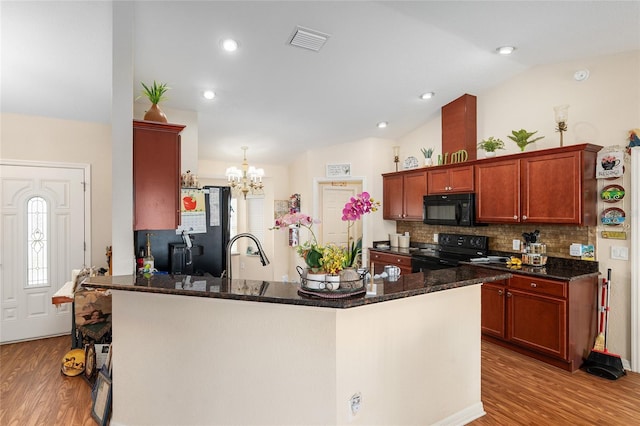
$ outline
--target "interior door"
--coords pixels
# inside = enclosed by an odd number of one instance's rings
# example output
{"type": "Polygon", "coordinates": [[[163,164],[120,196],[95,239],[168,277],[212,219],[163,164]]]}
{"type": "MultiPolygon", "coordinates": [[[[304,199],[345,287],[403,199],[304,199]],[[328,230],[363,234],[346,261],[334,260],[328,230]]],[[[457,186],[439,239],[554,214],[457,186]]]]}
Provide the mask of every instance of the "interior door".
{"type": "MultiPolygon", "coordinates": [[[[361,192],[361,182],[327,182],[321,184],[321,195],[322,215],[321,219],[322,231],[322,244],[327,244],[332,243],[346,246],[347,240],[347,222],[342,220],[342,210],[351,197],[361,192]]],[[[362,231],[361,220],[355,222],[351,229],[350,237],[356,240],[362,236],[362,231]]]]}
{"type": "Polygon", "coordinates": [[[2,164],[0,169],[1,195],[1,211],[0,298],[0,342],[9,342],[69,333],[71,329],[71,304],[57,306],[51,304],[51,297],[70,279],[72,269],[80,269],[85,263],[85,207],[84,196],[85,168],[47,167],[2,164]]]}

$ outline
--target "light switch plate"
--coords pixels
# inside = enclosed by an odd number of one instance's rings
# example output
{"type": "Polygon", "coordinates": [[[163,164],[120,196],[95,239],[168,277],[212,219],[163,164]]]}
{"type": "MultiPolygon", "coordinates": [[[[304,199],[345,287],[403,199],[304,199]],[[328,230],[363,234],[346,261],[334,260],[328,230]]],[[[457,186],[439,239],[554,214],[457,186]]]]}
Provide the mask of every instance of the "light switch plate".
{"type": "Polygon", "coordinates": [[[513,240],[512,241],[512,248],[514,251],[518,251],[520,250],[520,246],[521,244],[520,240],[515,239],[513,240]]]}
{"type": "Polygon", "coordinates": [[[610,254],[611,259],[620,260],[628,260],[629,258],[629,250],[627,247],[621,246],[611,246],[611,256],[610,254]]]}

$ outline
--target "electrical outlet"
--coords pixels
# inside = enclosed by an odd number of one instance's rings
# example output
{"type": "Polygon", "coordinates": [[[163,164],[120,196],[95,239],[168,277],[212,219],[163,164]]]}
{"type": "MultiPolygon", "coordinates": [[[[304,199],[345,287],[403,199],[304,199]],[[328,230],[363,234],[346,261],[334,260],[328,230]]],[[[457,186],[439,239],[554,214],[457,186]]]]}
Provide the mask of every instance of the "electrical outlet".
{"type": "Polygon", "coordinates": [[[282,277],[282,282],[288,282],[288,274],[284,274],[282,277]]]}
{"type": "Polygon", "coordinates": [[[356,392],[358,393],[353,394],[349,400],[348,402],[348,406],[349,412],[351,417],[354,417],[359,411],[361,407],[362,401],[362,397],[360,392],[356,392]]]}
{"type": "Polygon", "coordinates": [[[438,243],[438,233],[434,233],[433,235],[434,243],[438,243]]]}
{"type": "Polygon", "coordinates": [[[512,249],[515,251],[519,251],[520,249],[520,240],[516,239],[512,240],[512,249]]]}
{"type": "Polygon", "coordinates": [[[573,256],[581,256],[582,254],[582,245],[578,243],[574,243],[570,245],[570,255],[573,256]]]}
{"type": "Polygon", "coordinates": [[[243,270],[245,269],[245,264],[244,262],[240,262],[240,269],[243,270]]]}

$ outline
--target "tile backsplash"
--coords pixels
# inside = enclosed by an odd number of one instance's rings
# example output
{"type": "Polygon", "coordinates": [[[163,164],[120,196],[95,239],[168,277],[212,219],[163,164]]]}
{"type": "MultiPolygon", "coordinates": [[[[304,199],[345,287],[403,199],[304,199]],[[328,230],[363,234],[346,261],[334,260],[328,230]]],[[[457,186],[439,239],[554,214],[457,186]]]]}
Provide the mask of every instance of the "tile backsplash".
{"type": "Polygon", "coordinates": [[[540,230],[539,242],[546,243],[548,256],[577,259],[569,255],[569,247],[572,243],[587,244],[592,244],[597,251],[597,228],[566,225],[539,225],[533,224],[493,225],[474,227],[434,226],[416,222],[398,221],[396,227],[398,233],[410,232],[411,242],[434,243],[434,233],[442,233],[484,235],[489,237],[489,250],[495,251],[512,252],[512,240],[517,239],[524,243],[522,234],[540,230]]]}

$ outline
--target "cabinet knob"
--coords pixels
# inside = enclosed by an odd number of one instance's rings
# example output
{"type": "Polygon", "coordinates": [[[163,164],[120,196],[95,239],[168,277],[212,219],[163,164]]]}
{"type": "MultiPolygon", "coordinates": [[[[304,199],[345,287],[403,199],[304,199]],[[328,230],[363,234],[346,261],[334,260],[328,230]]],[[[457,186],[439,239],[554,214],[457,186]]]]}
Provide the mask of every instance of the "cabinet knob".
{"type": "Polygon", "coordinates": [[[517,220],[518,218],[517,214],[516,216],[515,214],[513,217],[514,220],[517,220]]]}
{"type": "Polygon", "coordinates": [[[523,215],[522,218],[523,220],[527,220],[527,216],[525,215],[523,215]]]}
{"type": "Polygon", "coordinates": [[[508,292],[507,293],[507,297],[510,297],[508,298],[512,297],[512,293],[508,292]]]}
{"type": "Polygon", "coordinates": [[[504,290],[498,290],[498,295],[501,296],[502,296],[504,292],[502,291],[504,290]]]}
{"type": "Polygon", "coordinates": [[[530,282],[530,286],[533,288],[536,288],[537,286],[537,284],[532,282],[531,284],[530,282]]]}

